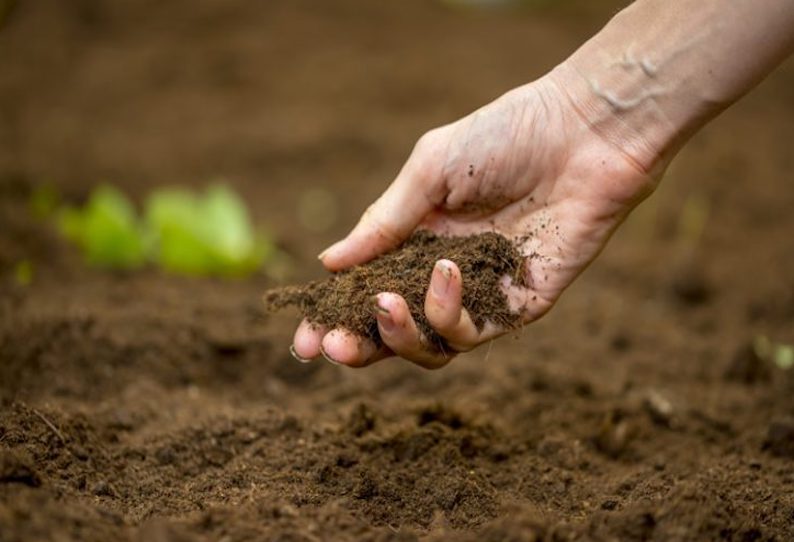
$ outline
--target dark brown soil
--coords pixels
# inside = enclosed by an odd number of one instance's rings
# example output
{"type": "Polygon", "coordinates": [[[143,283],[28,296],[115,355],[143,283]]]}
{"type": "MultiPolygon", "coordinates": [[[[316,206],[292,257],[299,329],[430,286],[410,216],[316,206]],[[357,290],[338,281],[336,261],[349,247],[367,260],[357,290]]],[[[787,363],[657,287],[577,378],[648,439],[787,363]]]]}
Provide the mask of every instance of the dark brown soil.
{"type": "Polygon", "coordinates": [[[479,330],[489,321],[507,329],[515,328],[521,317],[520,313],[511,312],[499,281],[506,275],[515,278],[516,284],[523,284],[523,257],[513,243],[498,233],[487,233],[463,237],[443,237],[424,230],[415,233],[399,248],[372,261],[335,274],[325,280],[312,282],[304,286],[294,286],[270,290],[264,294],[265,309],[270,312],[289,306],[297,306],[304,317],[313,323],[333,328],[342,327],[360,336],[372,339],[377,346],[382,344],[374,314],[375,309],[373,296],[381,292],[399,293],[404,298],[418,327],[429,344],[443,350],[447,347],[442,337],[433,330],[424,314],[424,302],[434,264],[441,259],[449,259],[459,267],[463,278],[463,304],[479,330]]]}
{"type": "Polygon", "coordinates": [[[260,293],[276,285],[262,275],[236,282],[178,279],[153,272],[107,273],[87,269],[30,210],[31,193],[51,182],[68,202],[79,202],[98,181],[112,181],[139,199],[163,182],[201,186],[224,175],[293,259],[285,281],[297,284],[325,276],[314,255],[344,234],[400,167],[417,136],[546,71],[608,19],[620,2],[553,2],[548,9],[485,14],[449,9],[434,1],[373,2],[369,0],[171,0],[31,0],[19,3],[0,27],[0,541],[412,540],[791,541],[794,533],[794,376],[751,349],[757,337],[794,344],[793,216],[794,67],[791,63],[697,137],[674,163],[658,192],[638,209],[604,252],[544,319],[432,373],[392,359],[362,370],[293,361],[288,352],[295,321],[263,312],[260,293]],[[710,202],[710,216],[698,241],[682,237],[681,215],[692,197],[710,202]],[[301,220],[305,193],[326,189],[326,230],[301,220]],[[28,287],[15,282],[15,265],[30,260],[34,279],[28,287]]]}

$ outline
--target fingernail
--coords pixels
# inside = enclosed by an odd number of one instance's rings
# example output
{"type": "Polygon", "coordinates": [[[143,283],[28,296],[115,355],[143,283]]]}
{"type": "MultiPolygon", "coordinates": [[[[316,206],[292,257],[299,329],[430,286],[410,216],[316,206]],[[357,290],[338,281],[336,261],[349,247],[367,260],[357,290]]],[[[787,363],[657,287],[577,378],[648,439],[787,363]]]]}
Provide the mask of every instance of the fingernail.
{"type": "Polygon", "coordinates": [[[296,349],[295,351],[294,345],[289,346],[289,351],[293,358],[302,363],[309,363],[313,360],[310,358],[304,358],[297,354],[296,349]]]}
{"type": "Polygon", "coordinates": [[[390,315],[390,311],[382,306],[380,305],[378,296],[373,296],[369,299],[375,312],[377,316],[378,314],[382,315],[390,315]]]}
{"type": "Polygon", "coordinates": [[[375,315],[382,330],[387,333],[391,333],[395,326],[393,319],[392,319],[390,311],[382,306],[379,302],[378,296],[371,296],[371,300],[375,315]]]}
{"type": "Polygon", "coordinates": [[[326,360],[335,365],[340,365],[340,366],[344,365],[344,364],[336,360],[329,355],[326,351],[322,345],[320,347],[320,351],[322,355],[326,360]]]}
{"type": "Polygon", "coordinates": [[[342,242],[340,241],[335,243],[328,247],[319,254],[318,259],[322,261],[323,260],[342,242]]]}
{"type": "Polygon", "coordinates": [[[439,296],[444,296],[448,291],[452,274],[452,270],[450,268],[448,263],[443,261],[438,261],[435,265],[434,271],[437,276],[438,277],[431,280],[431,285],[434,295],[439,296]]]}

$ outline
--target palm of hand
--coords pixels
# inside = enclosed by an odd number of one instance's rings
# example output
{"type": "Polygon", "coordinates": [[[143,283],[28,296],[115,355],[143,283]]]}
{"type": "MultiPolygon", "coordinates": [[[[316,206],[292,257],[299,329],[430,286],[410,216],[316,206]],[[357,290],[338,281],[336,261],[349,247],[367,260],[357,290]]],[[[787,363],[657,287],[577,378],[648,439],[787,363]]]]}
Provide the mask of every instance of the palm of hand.
{"type": "MultiPolygon", "coordinates": [[[[463,235],[493,230],[519,242],[526,257],[526,288],[513,286],[507,276],[503,284],[513,310],[522,311],[525,323],[543,316],[572,281],[592,261],[628,212],[652,190],[653,180],[627,156],[598,136],[550,85],[541,81],[511,92],[461,120],[424,135],[394,183],[364,215],[354,231],[322,257],[327,267],[337,269],[360,263],[400,243],[417,225],[444,234],[463,235]]],[[[450,360],[446,353],[430,352],[419,335],[402,298],[385,292],[378,297],[380,330],[387,347],[376,352],[374,346],[341,330],[325,330],[303,323],[296,334],[294,348],[300,357],[309,358],[322,352],[328,359],[359,367],[396,353],[427,367],[438,367],[450,360]]],[[[441,335],[459,350],[467,350],[506,331],[493,326],[477,331],[460,305],[461,277],[453,262],[443,262],[434,272],[425,307],[426,316],[441,335]],[[432,295],[433,283],[450,283],[446,297],[432,295]]]]}
{"type": "Polygon", "coordinates": [[[528,321],[536,319],[549,309],[562,292],[593,259],[631,209],[652,191],[653,179],[627,157],[601,139],[571,110],[564,110],[558,97],[545,95],[547,88],[537,85],[515,91],[456,123],[427,134],[429,142],[411,157],[426,166],[431,189],[438,191],[430,198],[441,203],[422,221],[424,226],[437,232],[461,235],[493,230],[520,242],[527,261],[528,290],[513,288],[509,292],[514,309],[526,309],[528,321]]]}

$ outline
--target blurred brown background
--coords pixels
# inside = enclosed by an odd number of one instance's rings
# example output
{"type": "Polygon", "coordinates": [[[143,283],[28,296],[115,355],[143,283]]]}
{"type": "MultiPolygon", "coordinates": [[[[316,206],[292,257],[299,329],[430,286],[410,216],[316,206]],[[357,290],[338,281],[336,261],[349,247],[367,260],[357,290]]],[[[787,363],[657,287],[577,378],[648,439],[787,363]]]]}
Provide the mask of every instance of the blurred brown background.
{"type": "Polygon", "coordinates": [[[388,185],[422,132],[462,116],[505,91],[542,75],[603,25],[623,2],[541,1],[494,9],[465,8],[438,1],[180,0],[3,0],[0,9],[0,521],[3,539],[280,539],[284,540],[541,539],[793,539],[794,421],[791,373],[757,348],[764,340],[780,346],[794,344],[794,185],[794,65],[790,60],[754,92],[698,135],[676,160],[657,193],[637,210],[600,258],[543,321],[458,360],[442,372],[427,373],[394,360],[363,371],[345,371],[321,362],[300,366],[287,354],[295,317],[261,315],[259,296],[273,281],[262,275],[236,282],[178,279],[150,270],[121,274],[90,270],[27,206],[36,187],[51,183],[69,202],[80,202],[100,180],[116,184],[140,202],[151,188],[165,184],[200,186],[222,177],[245,196],[257,223],[269,230],[293,259],[289,281],[323,276],[315,254],[349,230],[363,209],[388,185]],[[35,274],[29,286],[14,284],[14,266],[29,259],[35,274]]]}

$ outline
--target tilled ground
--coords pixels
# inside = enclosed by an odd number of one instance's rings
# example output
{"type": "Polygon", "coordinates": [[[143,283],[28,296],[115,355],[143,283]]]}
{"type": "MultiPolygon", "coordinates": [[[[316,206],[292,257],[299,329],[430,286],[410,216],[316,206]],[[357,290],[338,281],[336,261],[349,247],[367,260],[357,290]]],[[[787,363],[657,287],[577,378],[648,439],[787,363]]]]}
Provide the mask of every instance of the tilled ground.
{"type": "Polygon", "coordinates": [[[97,180],[111,180],[139,198],[160,182],[201,183],[223,175],[243,194],[294,260],[288,283],[323,276],[313,254],[346,230],[397,169],[415,137],[551,67],[609,16],[610,6],[488,14],[450,10],[435,2],[412,0],[398,8],[362,0],[243,2],[21,2],[0,30],[0,410],[0,540],[792,540],[794,530],[794,377],[749,348],[756,336],[794,344],[792,140],[794,136],[794,73],[790,64],[696,139],[673,166],[658,193],[639,209],[602,257],[542,321],[431,373],[392,359],[362,371],[345,370],[326,363],[298,364],[287,354],[294,318],[263,315],[260,294],[275,283],[264,276],[238,282],[176,279],[151,271],[123,274],[90,271],[27,208],[33,189],[51,181],[68,200],[80,199],[97,180]],[[328,189],[332,203],[319,223],[302,217],[301,193],[328,189]],[[710,208],[702,238],[687,237],[686,217],[710,208]],[[16,285],[12,268],[23,258],[34,264],[32,285],[16,285]]]}

